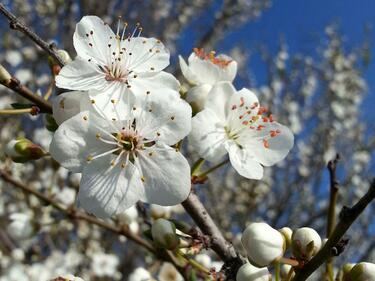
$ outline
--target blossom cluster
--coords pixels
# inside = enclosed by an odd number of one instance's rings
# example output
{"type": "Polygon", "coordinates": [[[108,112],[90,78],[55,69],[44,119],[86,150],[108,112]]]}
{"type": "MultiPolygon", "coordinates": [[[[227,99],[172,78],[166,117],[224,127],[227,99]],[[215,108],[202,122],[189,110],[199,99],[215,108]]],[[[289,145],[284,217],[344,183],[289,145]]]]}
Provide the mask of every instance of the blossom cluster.
{"type": "Polygon", "coordinates": [[[169,63],[169,52],[159,39],[141,37],[142,28],[138,24],[129,32],[128,24],[119,20],[115,34],[105,22],[95,16],[84,16],[77,26],[72,40],[78,56],[62,68],[56,78],[58,88],[70,90],[56,97],[53,104],[53,115],[59,127],[54,134],[49,150],[53,158],[70,171],[82,173],[78,201],[85,210],[99,217],[110,217],[121,213],[139,201],[166,206],[176,205],[186,199],[190,191],[190,165],[179,149],[179,142],[189,135],[189,141],[201,157],[213,163],[223,161],[228,153],[232,165],[239,174],[247,178],[262,179],[264,166],[271,166],[285,157],[293,145],[293,136],[290,130],[276,121],[259,102],[255,94],[248,89],[236,90],[232,84],[237,72],[237,63],[225,55],[216,56],[215,52],[206,53],[203,49],[195,48],[187,63],[180,57],[181,71],[191,86],[186,95],[186,101],[180,97],[180,83],[174,76],[164,71],[169,63]],[[193,105],[195,115],[192,119],[192,110],[193,105]]]}

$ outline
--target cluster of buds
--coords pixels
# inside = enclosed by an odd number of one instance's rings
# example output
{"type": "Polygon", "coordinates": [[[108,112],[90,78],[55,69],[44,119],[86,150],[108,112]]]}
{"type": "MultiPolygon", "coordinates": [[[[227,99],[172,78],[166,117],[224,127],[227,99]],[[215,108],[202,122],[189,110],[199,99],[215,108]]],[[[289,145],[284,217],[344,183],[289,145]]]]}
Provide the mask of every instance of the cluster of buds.
{"type": "Polygon", "coordinates": [[[31,160],[36,160],[41,158],[47,155],[47,152],[38,145],[25,138],[20,137],[14,140],[12,140],[6,145],[5,150],[5,154],[13,160],[14,162],[19,163],[24,163],[31,160]]]}
{"type": "MultiPolygon", "coordinates": [[[[288,227],[277,230],[266,223],[262,222],[249,224],[242,235],[241,241],[243,246],[246,251],[249,262],[242,266],[239,270],[236,279],[238,281],[265,281],[272,280],[267,267],[268,266],[284,263],[281,267],[281,275],[284,279],[294,276],[293,266],[297,266],[305,263],[311,259],[321,249],[322,241],[318,233],[313,229],[306,227],[299,228],[294,231],[288,227]],[[293,256],[291,259],[284,257],[285,253],[289,248],[293,256]]],[[[346,280],[351,281],[351,279],[346,280]]]]}

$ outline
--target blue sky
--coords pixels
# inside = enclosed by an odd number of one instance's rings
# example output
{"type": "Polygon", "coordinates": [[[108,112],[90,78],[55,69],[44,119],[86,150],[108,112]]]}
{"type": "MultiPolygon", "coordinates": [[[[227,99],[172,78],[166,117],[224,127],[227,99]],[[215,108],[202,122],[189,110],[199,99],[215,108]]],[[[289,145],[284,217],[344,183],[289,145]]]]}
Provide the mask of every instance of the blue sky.
{"type": "MultiPolygon", "coordinates": [[[[288,50],[292,53],[312,54],[316,49],[318,42],[324,35],[324,31],[326,26],[332,23],[337,23],[341,34],[344,35],[345,43],[348,47],[353,46],[357,46],[362,43],[365,36],[364,29],[365,25],[368,24],[373,27],[375,16],[375,0],[274,0],[271,8],[265,11],[259,19],[255,22],[251,22],[235,31],[228,39],[224,39],[224,49],[228,48],[239,42],[251,48],[259,43],[263,43],[271,50],[275,51],[279,43],[279,39],[283,38],[288,45],[288,50]]],[[[372,108],[375,104],[375,96],[372,91],[375,89],[375,62],[371,61],[365,77],[369,85],[369,89],[363,109],[369,120],[375,119],[375,113],[372,108]]],[[[250,66],[255,78],[259,82],[258,86],[265,77],[259,60],[255,59],[251,59],[250,66]]],[[[375,30],[371,30],[370,42],[373,43],[375,34],[375,30]]],[[[375,48],[371,47],[373,55],[375,55],[375,48]]]]}

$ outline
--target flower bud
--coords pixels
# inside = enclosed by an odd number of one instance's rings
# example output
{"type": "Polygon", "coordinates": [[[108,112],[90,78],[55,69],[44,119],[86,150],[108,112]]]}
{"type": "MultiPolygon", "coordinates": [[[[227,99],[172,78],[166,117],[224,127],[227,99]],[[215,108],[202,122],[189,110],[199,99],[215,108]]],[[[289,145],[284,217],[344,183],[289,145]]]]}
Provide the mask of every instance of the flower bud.
{"type": "Polygon", "coordinates": [[[241,240],[243,245],[247,252],[248,258],[251,263],[259,267],[264,267],[278,260],[283,256],[285,249],[285,243],[283,235],[278,231],[274,229],[266,223],[252,223],[244,230],[241,240]]]}
{"type": "Polygon", "coordinates": [[[236,277],[236,281],[267,281],[271,280],[269,272],[267,268],[268,267],[264,267],[260,268],[254,266],[249,263],[246,263],[240,267],[237,273],[236,277]]]}
{"type": "Polygon", "coordinates": [[[23,240],[29,238],[34,234],[35,228],[33,224],[29,215],[22,213],[14,213],[10,215],[10,222],[7,227],[7,231],[8,233],[13,239],[18,240],[23,240]]]}
{"type": "Polygon", "coordinates": [[[343,275],[345,276],[345,280],[350,281],[368,281],[375,280],[375,264],[366,262],[363,262],[356,264],[350,271],[347,275],[343,275]]]}
{"type": "MultiPolygon", "coordinates": [[[[283,280],[285,279],[286,280],[290,280],[286,278],[289,276],[290,271],[292,268],[292,266],[287,264],[282,264],[280,268],[280,275],[283,280]]],[[[295,275],[294,271],[293,270],[290,277],[292,277],[292,279],[295,275]]]]}
{"type": "Polygon", "coordinates": [[[57,52],[58,54],[65,64],[67,64],[71,62],[72,62],[72,60],[68,52],[62,49],[59,49],[57,52]]]}
{"type": "Polygon", "coordinates": [[[293,232],[292,239],[292,251],[295,257],[300,260],[308,261],[320,250],[322,242],[321,238],[317,232],[313,228],[304,227],[298,229],[293,232]]]}
{"type": "Polygon", "coordinates": [[[7,85],[9,84],[11,80],[11,76],[7,70],[0,64],[0,83],[6,86],[7,85]]]}
{"type": "Polygon", "coordinates": [[[170,218],[171,214],[171,207],[169,206],[162,206],[154,204],[151,204],[150,209],[150,213],[151,215],[154,219],[163,218],[167,219],[170,218]]]}
{"type": "Polygon", "coordinates": [[[152,236],[154,241],[157,247],[164,248],[171,250],[176,248],[179,244],[179,239],[176,233],[176,229],[174,224],[171,222],[165,219],[160,218],[153,223],[151,230],[152,236]]]}
{"type": "Polygon", "coordinates": [[[343,281],[349,281],[349,274],[351,270],[356,264],[352,263],[347,263],[343,265],[341,269],[343,281]]]}
{"type": "Polygon", "coordinates": [[[292,236],[293,232],[291,228],[287,227],[284,227],[279,230],[279,231],[284,237],[286,244],[286,248],[288,249],[291,245],[292,236]]]}
{"type": "Polygon", "coordinates": [[[5,150],[5,154],[9,157],[15,162],[19,163],[23,163],[28,161],[31,160],[36,160],[46,155],[46,153],[40,146],[33,143],[29,140],[25,138],[18,138],[14,140],[12,140],[6,145],[5,150]]]}

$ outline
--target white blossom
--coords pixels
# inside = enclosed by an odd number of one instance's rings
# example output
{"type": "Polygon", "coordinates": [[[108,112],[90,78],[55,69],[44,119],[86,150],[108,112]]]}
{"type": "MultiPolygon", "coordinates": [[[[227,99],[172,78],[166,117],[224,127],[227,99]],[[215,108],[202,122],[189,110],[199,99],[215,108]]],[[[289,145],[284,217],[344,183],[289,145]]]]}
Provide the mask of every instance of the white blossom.
{"type": "Polygon", "coordinates": [[[237,62],[227,55],[221,54],[216,57],[215,52],[205,53],[203,49],[195,48],[193,53],[188,57],[188,65],[180,55],[179,59],[181,70],[184,76],[189,83],[194,86],[187,92],[186,100],[194,105],[199,110],[203,109],[208,94],[214,85],[219,82],[224,81],[232,82],[236,76],[237,70],[237,62]]]}
{"type": "MultiPolygon", "coordinates": [[[[161,205],[175,205],[185,200],[190,190],[190,168],[188,163],[181,153],[170,147],[188,134],[190,130],[191,110],[190,106],[184,101],[172,94],[165,92],[164,96],[150,97],[140,105],[129,106],[125,108],[113,106],[118,118],[110,120],[93,109],[81,112],[62,123],[55,133],[50,148],[51,155],[64,167],[74,172],[82,172],[82,177],[78,197],[79,204],[88,211],[100,217],[108,217],[123,212],[140,200],[144,202],[153,203],[161,205]],[[169,104],[168,109],[163,104],[169,104]]],[[[96,102],[91,106],[95,108],[96,102]]]]}
{"type": "Polygon", "coordinates": [[[92,262],[91,264],[91,268],[94,274],[99,277],[103,277],[105,276],[112,277],[116,275],[117,271],[117,267],[119,263],[119,260],[117,256],[112,254],[99,253],[95,253],[93,256],[92,262]]]}
{"type": "Polygon", "coordinates": [[[205,108],[194,117],[192,122],[191,143],[200,156],[209,161],[214,162],[220,162],[226,154],[229,154],[230,161],[235,170],[241,175],[248,178],[257,179],[261,179],[263,175],[263,166],[270,166],[281,160],[286,156],[293,145],[293,135],[288,128],[274,121],[272,115],[267,117],[262,115],[265,111],[264,107],[260,107],[257,97],[249,90],[245,88],[237,92],[231,84],[227,82],[220,82],[214,86],[208,95],[205,108]]]}
{"type": "Polygon", "coordinates": [[[129,281],[151,281],[152,279],[152,277],[149,271],[142,267],[137,267],[129,276],[129,281]]]}
{"type": "Polygon", "coordinates": [[[61,88],[76,90],[97,90],[89,92],[91,97],[97,100],[97,104],[105,111],[112,111],[112,101],[128,103],[136,97],[144,97],[147,92],[154,92],[154,94],[163,94],[163,89],[169,88],[175,90],[175,94],[178,95],[179,83],[172,75],[161,71],[169,65],[169,52],[160,41],[154,38],[145,38],[140,36],[142,28],[137,25],[128,36],[127,23],[122,24],[119,19],[116,35],[108,25],[96,16],[84,16],[77,25],[73,38],[74,46],[78,55],[75,60],[63,67],[56,79],[56,85],[61,88]]]}

